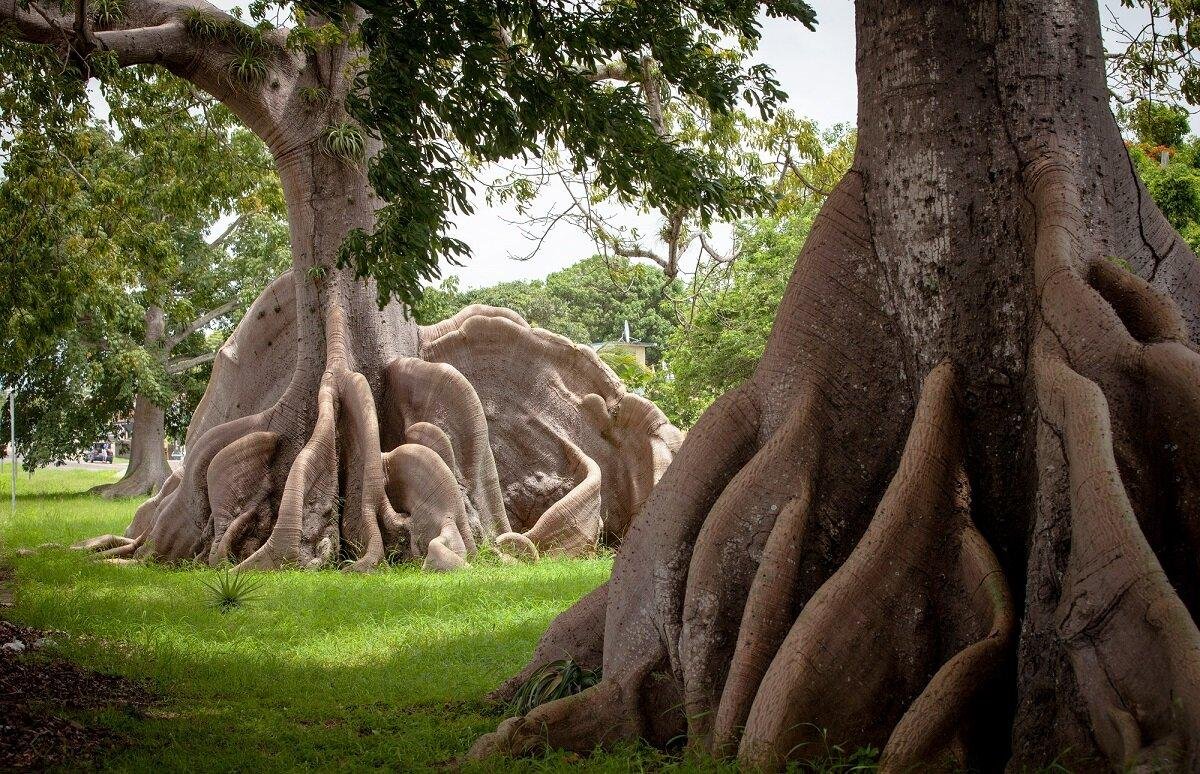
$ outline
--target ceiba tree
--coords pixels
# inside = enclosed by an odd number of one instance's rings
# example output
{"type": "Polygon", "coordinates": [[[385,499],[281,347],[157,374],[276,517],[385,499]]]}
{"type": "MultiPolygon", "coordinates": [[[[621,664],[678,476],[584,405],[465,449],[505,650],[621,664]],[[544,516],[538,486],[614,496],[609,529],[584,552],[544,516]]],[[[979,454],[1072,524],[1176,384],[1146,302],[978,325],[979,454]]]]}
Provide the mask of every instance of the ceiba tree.
{"type": "Polygon", "coordinates": [[[661,745],[685,732],[691,746],[773,770],[831,744],[880,748],[885,772],[947,767],[1026,770],[1056,762],[1087,770],[1197,770],[1200,766],[1200,645],[1197,564],[1200,516],[1200,265],[1138,183],[1109,106],[1096,0],[925,2],[858,1],[856,7],[859,133],[854,165],[826,202],[800,255],[761,362],[751,380],[717,401],[696,425],[621,544],[611,580],[557,619],[539,646],[532,667],[567,656],[604,672],[599,685],[508,720],[474,746],[474,754],[522,753],[544,745],[580,750],[639,736],[661,745]]]}
{"type": "MultiPolygon", "coordinates": [[[[723,47],[722,40],[757,41],[756,3],[681,2],[669,14],[657,3],[613,4],[601,8],[544,2],[310,2],[282,7],[253,3],[258,18],[276,12],[292,19],[290,28],[245,23],[201,0],[122,0],[68,4],[0,0],[0,21],[22,41],[50,47],[81,77],[128,66],[157,65],[216,97],[265,143],[278,169],[288,213],[294,269],[262,294],[215,361],[212,380],[188,430],[188,461],[138,513],[125,536],[107,536],[87,545],[115,557],[207,558],[248,567],[342,563],[365,570],[392,553],[425,557],[428,567],[456,567],[475,544],[513,533],[515,543],[574,552],[606,533],[621,534],[680,440],[659,410],[623,388],[590,352],[530,326],[502,309],[469,309],[440,324],[417,328],[399,301],[413,301],[442,258],[455,259],[466,247],[450,235],[449,211],[466,209],[473,164],[561,148],[617,195],[643,197],[652,207],[684,206],[699,218],[728,217],[764,203],[758,183],[729,173],[658,132],[650,113],[663,93],[685,94],[723,112],[744,99],[769,112],[781,96],[769,68],[746,65],[743,50],[723,47]]],[[[812,22],[811,10],[800,1],[771,4],[770,12],[812,22]]]]}

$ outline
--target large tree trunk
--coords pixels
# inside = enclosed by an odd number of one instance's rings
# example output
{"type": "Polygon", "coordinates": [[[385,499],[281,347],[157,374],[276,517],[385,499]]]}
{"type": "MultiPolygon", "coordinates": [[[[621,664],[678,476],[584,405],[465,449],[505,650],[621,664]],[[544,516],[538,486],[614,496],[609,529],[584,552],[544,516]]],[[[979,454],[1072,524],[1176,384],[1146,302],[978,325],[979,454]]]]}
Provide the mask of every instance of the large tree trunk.
{"type": "Polygon", "coordinates": [[[106,498],[129,497],[156,493],[172,473],[165,449],[165,413],[163,408],[153,403],[139,392],[135,398],[129,462],[123,477],[117,482],[97,487],[92,490],[106,498]]]}
{"type": "Polygon", "coordinates": [[[862,0],[858,4],[859,145],[854,167],[827,201],[800,256],[759,369],[747,384],[718,401],[699,422],[629,531],[606,591],[556,620],[530,668],[573,652],[584,664],[603,652],[601,684],[513,719],[477,743],[473,754],[524,753],[546,744],[580,750],[638,736],[662,744],[685,731],[691,745],[762,768],[872,744],[889,772],[941,766],[1023,770],[1057,761],[1076,767],[1200,769],[1200,635],[1195,624],[1200,546],[1200,267],[1138,183],[1109,108],[1095,0],[903,3],[862,0]]]}
{"type": "MultiPolygon", "coordinates": [[[[165,413],[164,408],[153,403],[142,392],[135,394],[133,425],[131,437],[129,462],[123,477],[117,482],[96,487],[92,491],[107,498],[140,496],[157,492],[172,472],[165,450],[165,413]]],[[[161,307],[152,305],[147,308],[145,315],[146,331],[143,341],[151,349],[163,340],[165,333],[165,314],[161,307]]]]}
{"type": "MultiPolygon", "coordinates": [[[[255,104],[223,76],[208,85],[266,141],[279,170],[288,211],[294,269],[267,288],[216,358],[210,383],[188,429],[186,464],[138,512],[123,536],[104,536],[79,544],[115,559],[198,559],[250,568],[346,566],[366,570],[389,558],[422,558],[427,569],[458,568],[482,544],[510,545],[523,553],[585,554],[605,536],[618,539],[679,446],[681,435],[654,405],[627,390],[591,350],[529,325],[511,310],[475,306],[438,325],[417,327],[396,302],[379,309],[374,284],[337,267],[337,252],[352,229],[372,230],[380,204],[367,179],[365,160],[336,157],[321,141],[327,128],[344,122],[351,49],[321,49],[295,77],[290,95],[269,91],[255,104]],[[320,88],[329,97],[319,105],[303,98],[302,89],[320,88]]],[[[198,78],[195,68],[179,68],[183,77],[198,78]]]]}

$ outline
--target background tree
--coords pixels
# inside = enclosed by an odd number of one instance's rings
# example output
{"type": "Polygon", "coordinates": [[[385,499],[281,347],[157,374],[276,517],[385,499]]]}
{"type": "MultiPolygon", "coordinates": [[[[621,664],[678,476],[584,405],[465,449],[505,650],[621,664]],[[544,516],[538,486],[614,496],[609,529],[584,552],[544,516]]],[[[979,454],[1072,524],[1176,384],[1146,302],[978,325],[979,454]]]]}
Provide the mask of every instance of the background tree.
{"type": "Polygon", "coordinates": [[[767,218],[738,225],[739,256],[736,261],[715,265],[702,264],[695,276],[709,278],[700,282],[694,304],[687,307],[685,321],[668,337],[664,357],[667,369],[650,382],[647,394],[681,427],[690,427],[717,397],[744,383],[753,373],[763,353],[772,324],[797,255],[809,233],[817,209],[814,203],[784,218],[767,218]]]}
{"type": "Polygon", "coordinates": [[[701,250],[687,285],[672,297],[678,322],[663,351],[664,364],[645,385],[646,392],[679,427],[691,427],[714,400],[751,377],[761,357],[797,255],[808,236],[818,208],[847,171],[852,160],[855,135],[847,126],[837,125],[821,132],[814,123],[785,112],[759,130],[767,139],[757,143],[775,158],[779,174],[774,189],[776,199],[770,216],[736,223],[729,247],[723,251],[701,250]]]}
{"type": "MultiPolygon", "coordinates": [[[[548,329],[583,344],[618,340],[623,334],[625,321],[629,321],[634,338],[663,346],[676,327],[674,299],[682,293],[682,283],[666,279],[659,268],[626,258],[593,256],[547,276],[544,280],[512,281],[476,289],[460,290],[457,277],[446,278],[439,286],[427,289],[414,311],[417,321],[428,324],[470,304],[481,304],[514,309],[533,325],[548,329]]],[[[650,362],[655,362],[661,352],[659,348],[650,352],[650,362]]]]}
{"type": "Polygon", "coordinates": [[[1200,764],[1200,695],[1196,507],[1200,494],[1200,263],[1139,183],[1111,109],[1095,0],[905,3],[859,0],[856,10],[859,133],[853,166],[822,207],[795,268],[754,376],[713,404],[692,430],[619,549],[611,580],[557,619],[540,644],[530,668],[569,656],[583,668],[603,667],[596,686],[510,719],[475,745],[475,756],[551,747],[584,750],[638,737],[663,745],[686,733],[690,746],[773,771],[826,746],[882,749],[881,770],[1080,768],[1195,770],[1200,764]]]}
{"type": "MultiPolygon", "coordinates": [[[[218,364],[188,433],[189,455],[180,482],[139,516],[119,550],[144,556],[238,558],[244,566],[317,565],[348,559],[355,568],[370,568],[391,551],[414,555],[431,550],[462,557],[454,523],[431,529],[401,518],[391,506],[385,486],[418,474],[416,461],[397,458],[389,471],[373,449],[401,442],[412,423],[384,393],[416,396],[443,369],[425,368],[414,385],[399,387],[400,372],[444,335],[494,325],[510,334],[509,345],[525,344],[551,365],[546,342],[530,329],[459,319],[421,333],[392,298],[413,302],[442,257],[460,257],[466,247],[448,233],[450,211],[469,209],[467,158],[484,164],[519,155],[541,157],[549,147],[594,170],[599,183],[621,195],[641,194],[655,208],[686,208],[701,219],[732,218],[762,199],[760,181],[732,175],[659,131],[649,90],[686,96],[721,114],[743,100],[768,112],[781,97],[769,68],[748,63],[745,53],[758,38],[757,3],[681,3],[666,13],[657,2],[588,7],[537,2],[493,4],[470,1],[256,4],[252,26],[200,0],[127,0],[101,8],[84,1],[70,8],[21,0],[0,0],[0,17],[20,42],[7,56],[17,59],[27,43],[43,45],[37,56],[66,65],[62,75],[109,75],[119,67],[154,64],[216,97],[263,140],[277,165],[287,207],[294,269],[287,283],[270,285],[218,364]],[[269,492],[245,488],[245,481],[268,482],[269,492]]],[[[634,399],[625,402],[654,421],[613,411],[622,393],[580,364],[588,389],[564,427],[550,428],[538,459],[570,465],[546,480],[594,482],[586,457],[560,451],[576,430],[615,444],[619,433],[589,421],[631,422],[624,457],[601,445],[593,450],[618,478],[626,460],[637,469],[620,489],[625,502],[602,509],[619,516],[637,505],[673,443],[652,410],[634,399]],[[588,393],[615,404],[597,413],[588,393]]],[[[489,541],[503,521],[486,466],[466,474],[465,490],[488,498],[496,519],[479,535],[489,541]]],[[[812,23],[812,10],[800,1],[771,5],[768,12],[812,23]]],[[[497,374],[481,371],[467,392],[507,389],[497,374]]],[[[67,110],[78,112],[79,88],[50,89],[67,110]]],[[[545,505],[562,499],[540,491],[527,498],[545,505]]],[[[458,490],[438,467],[444,491],[458,490]]]]}
{"type": "Polygon", "coordinates": [[[262,288],[291,262],[278,182],[261,141],[237,125],[231,114],[180,83],[128,72],[106,83],[108,121],[46,135],[24,126],[8,143],[5,177],[0,186],[0,234],[18,259],[7,263],[5,353],[0,365],[0,379],[22,391],[21,444],[27,469],[71,457],[110,431],[115,417],[134,407],[130,460],[123,479],[100,490],[110,497],[154,492],[171,473],[163,443],[171,416],[173,436],[180,439],[218,346],[262,288]]]}
{"type": "MultiPolygon", "coordinates": [[[[657,345],[647,354],[654,371],[637,368],[612,355],[600,355],[626,382],[651,398],[678,427],[689,427],[716,397],[750,377],[761,355],[797,253],[807,235],[819,204],[845,173],[853,156],[854,132],[839,124],[824,131],[789,111],[781,111],[768,122],[743,114],[726,123],[742,129],[708,141],[706,153],[756,159],[756,170],[771,170],[771,216],[734,224],[731,237],[721,238],[716,222],[707,231],[679,234],[674,247],[634,241],[636,232],[620,225],[638,203],[601,217],[595,211],[581,218],[578,200],[562,212],[533,217],[523,226],[540,241],[539,227],[551,228],[566,220],[590,233],[605,252],[540,280],[508,282],[462,292],[455,276],[427,289],[414,311],[418,321],[429,322],[468,304],[479,303],[514,308],[533,323],[587,344],[618,339],[623,334],[623,320],[630,320],[634,337],[657,345]],[[640,254],[653,249],[677,256],[674,278],[668,277],[669,266],[640,254]]],[[[540,203],[530,179],[511,172],[503,184],[525,212],[532,212],[540,203]]]]}
{"type": "Polygon", "coordinates": [[[1178,105],[1143,100],[1118,110],[1118,117],[1132,139],[1127,144],[1135,169],[1151,197],[1169,221],[1195,251],[1200,245],[1200,172],[1197,155],[1200,150],[1200,139],[1189,137],[1189,115],[1186,109],[1178,105]]]}

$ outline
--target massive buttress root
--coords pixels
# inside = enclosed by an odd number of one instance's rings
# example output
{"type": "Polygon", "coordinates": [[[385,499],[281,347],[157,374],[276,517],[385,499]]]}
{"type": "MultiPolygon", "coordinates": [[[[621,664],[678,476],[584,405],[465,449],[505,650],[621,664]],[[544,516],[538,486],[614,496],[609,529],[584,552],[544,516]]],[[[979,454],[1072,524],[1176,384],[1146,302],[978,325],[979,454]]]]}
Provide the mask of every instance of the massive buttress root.
{"type": "Polygon", "coordinates": [[[1115,263],[1091,244],[1081,196],[1067,159],[1051,146],[1022,166],[1030,211],[1029,265],[1028,378],[1011,386],[1034,419],[1016,441],[1008,468],[994,469],[1006,431],[989,425],[976,375],[996,372],[953,352],[923,371],[920,354],[906,350],[901,321],[882,311],[895,287],[879,272],[861,176],[851,171],[824,206],[798,262],[756,377],[715,404],[692,432],[630,529],[608,584],[554,622],[526,669],[496,692],[507,697],[540,665],[566,657],[604,666],[600,685],[508,720],[475,744],[473,756],[529,754],[549,746],[582,751],[638,737],[659,744],[685,737],[691,747],[757,770],[869,746],[879,750],[882,771],[1024,769],[1056,762],[1085,770],[1200,770],[1200,573],[1200,355],[1177,299],[1115,263]]]}
{"type": "Polygon", "coordinates": [[[652,403],[630,393],[590,349],[530,326],[513,311],[473,306],[439,324],[418,329],[386,310],[360,310],[344,299],[325,301],[322,371],[309,368],[297,343],[295,280],[290,272],[267,288],[218,355],[213,378],[189,428],[186,464],[139,510],[124,536],[106,536],[78,545],[109,557],[232,562],[243,568],[342,566],[365,571],[388,559],[420,559],[426,569],[449,570],[463,566],[480,546],[494,544],[509,553],[581,555],[593,550],[601,539],[619,540],[683,438],[652,403]]]}

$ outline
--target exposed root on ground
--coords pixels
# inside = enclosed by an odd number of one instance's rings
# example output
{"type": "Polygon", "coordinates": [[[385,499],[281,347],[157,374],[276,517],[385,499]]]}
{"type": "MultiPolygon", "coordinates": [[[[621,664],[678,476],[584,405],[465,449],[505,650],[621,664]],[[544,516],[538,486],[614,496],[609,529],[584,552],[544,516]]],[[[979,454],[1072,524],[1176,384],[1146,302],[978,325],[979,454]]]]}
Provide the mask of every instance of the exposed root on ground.
{"type": "MultiPolygon", "coordinates": [[[[553,334],[532,328],[512,311],[474,306],[441,323],[421,329],[411,353],[383,360],[376,356],[396,349],[362,339],[375,323],[364,324],[349,305],[329,300],[325,314],[324,369],[318,376],[294,361],[294,347],[281,360],[273,344],[295,338],[295,300],[286,278],[270,286],[225,346],[189,433],[189,454],[184,469],[170,478],[157,495],[140,508],[124,537],[107,536],[77,545],[108,557],[171,560],[202,558],[214,565],[229,561],[244,569],[344,567],[362,572],[390,559],[417,559],[429,570],[455,570],[484,544],[535,560],[542,554],[582,555],[594,550],[603,535],[616,540],[670,460],[682,436],[651,403],[630,393],[592,351],[553,334]],[[253,374],[247,355],[279,371],[272,380],[253,374]],[[254,393],[243,389],[247,379],[259,386],[254,393]],[[304,399],[316,391],[315,405],[304,399]]],[[[388,310],[378,313],[386,330],[388,310]]]]}
{"type": "Polygon", "coordinates": [[[972,488],[983,463],[969,454],[973,417],[965,408],[960,366],[950,358],[919,376],[916,406],[906,403],[904,377],[859,372],[844,351],[866,362],[903,362],[898,334],[886,317],[870,318],[889,292],[886,281],[861,270],[875,259],[856,174],[850,173],[821,211],[775,323],[775,335],[754,379],[713,406],[690,435],[621,547],[611,582],[555,621],[526,669],[496,691],[502,699],[545,662],[568,657],[592,666],[603,653],[602,683],[509,720],[476,743],[472,755],[526,754],[549,746],[584,751],[625,739],[662,740],[664,729],[684,730],[692,747],[767,771],[823,753],[827,746],[880,749],[882,771],[997,769],[1011,756],[1016,767],[1065,753],[1064,763],[1093,769],[1102,761],[1116,770],[1200,770],[1200,591],[1200,432],[1200,357],[1175,302],[1148,283],[1094,253],[1069,165],[1050,151],[1024,171],[1037,232],[1031,238],[1033,299],[1025,398],[1036,419],[1027,440],[1037,492],[1030,491],[1028,533],[1003,564],[979,526],[972,488]],[[678,695],[678,704],[654,708],[650,696],[678,695]]]}

